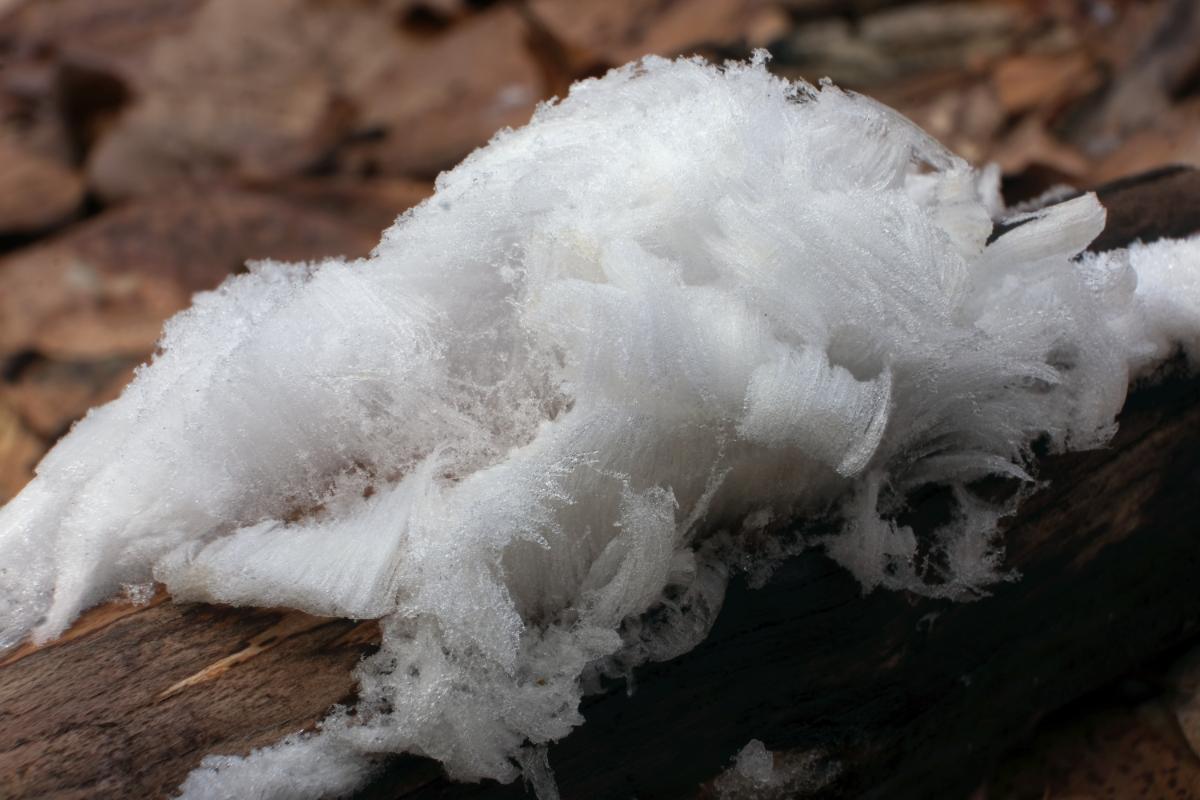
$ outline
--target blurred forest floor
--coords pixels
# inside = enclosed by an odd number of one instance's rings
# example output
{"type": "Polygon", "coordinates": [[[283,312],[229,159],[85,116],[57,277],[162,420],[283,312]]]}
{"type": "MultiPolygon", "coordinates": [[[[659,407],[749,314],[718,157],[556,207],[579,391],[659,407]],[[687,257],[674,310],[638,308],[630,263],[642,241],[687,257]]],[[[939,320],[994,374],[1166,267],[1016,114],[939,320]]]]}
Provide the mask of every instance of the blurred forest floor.
{"type": "MultiPolygon", "coordinates": [[[[824,76],[897,107],[968,160],[1000,165],[1009,203],[1064,185],[1083,188],[1165,164],[1200,164],[1200,0],[1006,0],[898,2],[883,0],[94,0],[0,0],[0,503],[21,489],[45,450],[91,407],[114,397],[153,351],[161,324],[198,290],[210,288],[254,258],[300,260],[338,254],[366,255],[396,215],[432,192],[432,179],[503,127],[524,124],[539,101],[564,94],[570,83],[648,53],[744,57],[757,47],[769,47],[777,73],[815,81],[824,76]]],[[[1200,723],[1178,687],[1195,683],[1186,659],[1158,665],[1049,722],[1005,765],[980,797],[1200,797],[1200,723]]]]}

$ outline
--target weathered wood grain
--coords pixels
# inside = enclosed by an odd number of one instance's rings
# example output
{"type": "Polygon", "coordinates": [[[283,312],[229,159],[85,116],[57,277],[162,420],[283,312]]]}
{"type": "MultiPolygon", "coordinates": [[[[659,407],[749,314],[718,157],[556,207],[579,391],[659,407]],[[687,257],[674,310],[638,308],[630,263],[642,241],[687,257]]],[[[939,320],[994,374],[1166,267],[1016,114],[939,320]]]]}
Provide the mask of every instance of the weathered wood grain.
{"type": "Polygon", "coordinates": [[[161,596],[144,608],[113,602],[85,614],[63,639],[42,648],[17,650],[0,664],[0,797],[152,797],[169,795],[207,752],[237,752],[265,744],[312,724],[333,704],[351,699],[354,689],[351,670],[378,631],[373,624],[316,618],[293,612],[173,605],[161,596]]]}

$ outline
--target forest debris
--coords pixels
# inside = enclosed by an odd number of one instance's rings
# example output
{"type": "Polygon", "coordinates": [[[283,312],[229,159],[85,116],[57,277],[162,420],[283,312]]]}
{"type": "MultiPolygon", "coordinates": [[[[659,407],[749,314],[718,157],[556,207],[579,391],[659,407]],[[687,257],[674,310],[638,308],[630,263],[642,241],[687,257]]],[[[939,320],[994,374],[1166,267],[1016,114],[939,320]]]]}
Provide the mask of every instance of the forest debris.
{"type": "Polygon", "coordinates": [[[45,446],[25,428],[17,414],[0,397],[0,504],[4,503],[17,494],[33,475],[33,469],[45,450],[45,446]]]}
{"type": "Polygon", "coordinates": [[[43,244],[17,252],[0,262],[0,354],[31,350],[65,360],[94,359],[117,355],[145,357],[152,349],[164,320],[184,306],[194,291],[211,288],[249,259],[270,257],[285,260],[305,260],[338,254],[365,255],[378,242],[378,219],[390,219],[403,210],[404,195],[392,191],[371,199],[367,188],[359,189],[357,214],[352,206],[336,214],[320,208],[317,194],[309,192],[313,208],[281,196],[211,187],[173,192],[159,198],[118,208],[43,244]],[[363,209],[374,204],[381,209],[365,215],[363,209]]]}
{"type": "Polygon", "coordinates": [[[889,49],[922,49],[934,46],[974,40],[979,41],[1003,39],[1011,34],[1017,23],[1015,11],[1010,5],[994,2],[970,2],[936,3],[931,2],[907,5],[865,16],[860,27],[862,38],[873,45],[889,49]]]}
{"type": "Polygon", "coordinates": [[[1049,134],[1041,123],[1033,118],[1027,118],[1018,123],[1014,131],[989,154],[991,159],[999,164],[1005,174],[1019,173],[1034,166],[1051,168],[1061,175],[1064,181],[1078,181],[1088,174],[1090,165],[1086,158],[1068,145],[1057,140],[1049,134]]]}
{"type": "Polygon", "coordinates": [[[687,0],[666,4],[652,0],[584,0],[568,3],[557,0],[530,0],[531,14],[562,47],[571,71],[586,72],[618,65],[650,53],[666,56],[689,53],[706,46],[746,43],[752,46],[764,46],[786,31],[786,18],[779,9],[760,0],[687,0]]]}
{"type": "Polygon", "coordinates": [[[1167,0],[1152,7],[1156,15],[1155,24],[1129,43],[1128,61],[1105,88],[1099,102],[1083,109],[1078,119],[1073,121],[1068,136],[1091,156],[1102,156],[1113,151],[1132,134],[1147,127],[1155,127],[1176,101],[1200,75],[1200,47],[1195,46],[1200,39],[1200,6],[1192,0],[1167,0]]]}
{"type": "Polygon", "coordinates": [[[1095,180],[1107,181],[1165,164],[1175,164],[1200,166],[1200,98],[1192,98],[1164,112],[1154,125],[1134,133],[1124,140],[1122,144],[1100,161],[1095,168],[1095,180]]]}
{"type": "Polygon", "coordinates": [[[104,197],[115,198],[156,193],[182,179],[203,179],[229,172],[258,179],[296,174],[319,159],[347,129],[350,113],[327,74],[324,55],[311,29],[336,40],[322,19],[303,13],[297,2],[273,4],[214,1],[206,4],[186,32],[158,39],[148,57],[146,67],[138,82],[138,100],[99,144],[89,163],[90,180],[104,197]]]}
{"type": "Polygon", "coordinates": [[[18,52],[29,54],[50,51],[60,60],[75,61],[118,71],[125,77],[136,77],[148,49],[159,37],[183,30],[206,0],[36,0],[36,2],[15,2],[10,12],[0,19],[0,37],[16,43],[18,52]]]}
{"type": "Polygon", "coordinates": [[[83,182],[78,174],[53,160],[28,151],[0,137],[0,234],[30,233],[49,228],[68,219],[79,206],[83,197],[83,182]]]}
{"type": "Polygon", "coordinates": [[[1017,55],[1001,61],[993,71],[993,79],[1001,105],[1007,113],[1018,113],[1038,109],[1050,112],[1057,111],[1063,102],[1083,96],[1098,87],[1101,79],[1087,55],[1080,51],[1060,54],[1017,55]]]}
{"type": "Polygon", "coordinates": [[[989,785],[987,797],[1002,800],[1006,798],[1037,797],[1049,800],[1079,800],[1083,798],[1192,798],[1200,796],[1200,764],[1181,734],[1170,710],[1159,701],[1139,704],[1110,703],[1075,718],[1060,719],[1037,736],[1033,743],[1006,762],[989,785]]]}
{"type": "Polygon", "coordinates": [[[310,0],[293,0],[271,4],[211,0],[185,34],[163,39],[151,55],[138,102],[99,144],[88,169],[98,191],[110,198],[149,194],[182,178],[201,179],[224,175],[260,182],[296,176],[310,170],[343,146],[341,165],[358,171],[430,177],[484,143],[499,128],[526,122],[542,92],[539,74],[523,43],[527,32],[517,11],[503,7],[468,18],[440,36],[416,35],[394,24],[379,8],[366,5],[329,5],[310,0]]]}
{"type": "Polygon", "coordinates": [[[132,377],[138,359],[115,357],[93,361],[61,362],[38,358],[22,369],[11,384],[0,386],[0,393],[18,413],[26,426],[39,436],[51,441],[62,435],[73,421],[83,416],[88,409],[115,398],[132,377]]]}
{"type": "Polygon", "coordinates": [[[529,50],[529,29],[514,7],[499,6],[467,18],[435,38],[411,38],[371,44],[366,41],[347,47],[342,55],[348,92],[356,107],[356,140],[346,144],[343,170],[429,178],[454,165],[474,149],[485,144],[498,129],[527,123],[537,102],[543,99],[542,76],[529,50]],[[358,51],[365,47],[377,48],[374,58],[364,58],[358,51]]]}

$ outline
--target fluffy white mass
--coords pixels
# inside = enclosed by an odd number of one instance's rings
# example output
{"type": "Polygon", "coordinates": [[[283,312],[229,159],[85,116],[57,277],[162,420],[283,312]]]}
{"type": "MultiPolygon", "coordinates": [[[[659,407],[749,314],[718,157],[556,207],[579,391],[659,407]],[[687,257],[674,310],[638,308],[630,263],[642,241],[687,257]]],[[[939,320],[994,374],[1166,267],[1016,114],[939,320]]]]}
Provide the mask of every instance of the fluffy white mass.
{"type": "Polygon", "coordinates": [[[440,759],[455,778],[512,780],[522,768],[553,793],[539,748],[580,724],[579,701],[589,675],[687,651],[704,636],[720,606],[730,565],[746,562],[770,525],[816,514],[841,520],[841,532],[819,542],[869,588],[881,585],[952,597],[971,596],[1002,575],[995,523],[1016,501],[997,506],[973,495],[969,484],[991,474],[1022,480],[1035,440],[1055,449],[1100,445],[1111,433],[1131,375],[1195,332],[1200,246],[1179,242],[1144,300],[1129,262],[1159,265],[1151,250],[1075,259],[1104,226],[1104,209],[1088,194],[1036,213],[991,243],[996,187],[899,115],[862,97],[773,78],[761,61],[719,68],[693,60],[649,60],[582,83],[520,130],[504,132],[438,181],[436,195],[395,222],[369,259],[304,265],[257,263],[167,323],[159,354],[116,401],[92,412],[44,459],[32,484],[0,512],[0,644],[58,636],[82,609],[127,585],[161,580],[176,599],[292,607],[318,614],[382,619],[383,647],[359,667],[360,701],[354,714],[334,712],[319,732],[243,758],[211,757],[184,785],[188,797],[303,797],[337,793],[364,779],[376,754],[409,751],[440,759]],[[958,511],[943,528],[918,534],[894,521],[907,493],[929,483],[951,487],[958,511]],[[637,620],[658,605],[654,626],[637,620]]]}

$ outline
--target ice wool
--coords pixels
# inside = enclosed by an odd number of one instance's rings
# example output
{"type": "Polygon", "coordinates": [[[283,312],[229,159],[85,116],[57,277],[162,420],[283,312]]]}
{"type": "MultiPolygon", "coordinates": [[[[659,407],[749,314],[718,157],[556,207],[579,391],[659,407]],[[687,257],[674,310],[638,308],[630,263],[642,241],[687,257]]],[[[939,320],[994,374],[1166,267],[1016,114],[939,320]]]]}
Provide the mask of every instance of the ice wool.
{"type": "Polygon", "coordinates": [[[529,126],[502,134],[438,180],[435,196],[400,217],[368,259],[300,265],[259,262],[166,323],[159,353],[117,400],[92,412],[42,460],[36,479],[0,512],[0,643],[53,638],[83,609],[127,585],[160,580],[176,599],[298,608],[315,614],[381,619],[382,649],[359,666],[360,699],[354,713],[333,712],[317,732],[244,757],[211,756],[183,785],[186,797],[316,797],[347,791],[366,776],[379,754],[409,751],[439,759],[454,778],[512,780],[522,769],[547,797],[554,791],[543,747],[580,724],[581,687],[598,671],[685,652],[704,636],[720,606],[727,576],[771,525],[809,515],[840,520],[840,532],[816,541],[864,583],[951,597],[971,597],[1003,573],[995,522],[1009,508],[974,496],[970,482],[992,474],[1023,481],[1034,441],[1054,449],[1096,446],[1111,434],[1130,376],[1194,329],[1197,244],[1175,243],[1176,275],[1159,268],[1150,301],[1138,293],[1134,262],[1160,263],[1151,251],[1076,258],[1104,226],[1104,209],[1088,194],[1011,221],[1013,228],[989,243],[998,206],[994,176],[982,176],[899,115],[860,96],[772,77],[760,57],[748,65],[650,59],[576,85],[565,100],[540,107],[529,126]],[[919,534],[895,521],[906,493],[929,483],[949,487],[958,509],[946,526],[919,534]]]}

